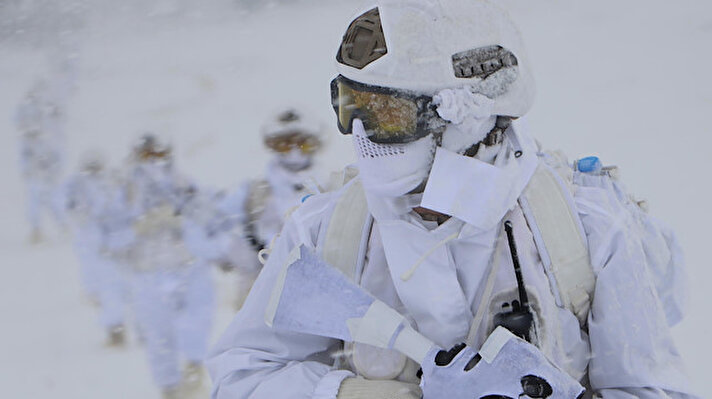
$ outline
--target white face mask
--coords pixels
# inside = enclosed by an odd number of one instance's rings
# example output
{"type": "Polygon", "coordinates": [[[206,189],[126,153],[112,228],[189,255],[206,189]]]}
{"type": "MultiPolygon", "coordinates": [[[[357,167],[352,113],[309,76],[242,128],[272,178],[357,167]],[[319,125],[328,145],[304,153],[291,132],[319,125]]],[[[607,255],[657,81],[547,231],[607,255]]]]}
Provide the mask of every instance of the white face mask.
{"type": "Polygon", "coordinates": [[[171,176],[172,165],[170,161],[166,160],[162,160],[160,161],[146,162],[142,163],[139,167],[144,175],[151,181],[156,182],[162,182],[169,179],[171,176]]]}
{"type": "MultiPolygon", "coordinates": [[[[430,135],[408,144],[379,144],[371,142],[367,137],[361,120],[354,120],[353,127],[353,140],[358,159],[358,164],[362,181],[367,191],[377,196],[396,197],[409,193],[416,188],[428,178],[433,162],[436,145],[435,138],[430,135]]],[[[450,123],[443,134],[442,147],[456,153],[463,153],[473,145],[483,140],[495,126],[496,116],[489,116],[481,118],[470,116],[460,123],[450,123]]]]}
{"type": "Polygon", "coordinates": [[[312,163],[312,157],[303,153],[298,149],[293,149],[288,152],[284,153],[278,153],[277,156],[278,162],[283,168],[288,170],[292,172],[298,172],[306,169],[310,167],[312,163]]]}
{"type": "Polygon", "coordinates": [[[419,186],[427,177],[430,171],[436,147],[434,136],[429,135],[411,143],[403,144],[379,144],[369,141],[361,120],[355,119],[353,123],[353,142],[357,157],[357,164],[359,168],[359,175],[366,191],[376,196],[391,197],[397,197],[407,194],[419,186]]]}

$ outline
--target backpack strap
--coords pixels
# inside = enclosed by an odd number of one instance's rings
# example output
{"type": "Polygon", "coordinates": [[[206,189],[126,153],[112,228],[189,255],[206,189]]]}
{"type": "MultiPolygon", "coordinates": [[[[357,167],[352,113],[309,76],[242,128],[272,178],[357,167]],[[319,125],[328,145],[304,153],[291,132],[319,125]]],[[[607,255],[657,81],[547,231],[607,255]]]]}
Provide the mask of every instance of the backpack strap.
{"type": "Polygon", "coordinates": [[[365,192],[360,182],[356,180],[347,186],[337,202],[331,215],[322,249],[322,256],[325,261],[339,270],[357,283],[360,279],[366,254],[368,240],[370,236],[373,219],[369,212],[365,192]]]}
{"type": "Polygon", "coordinates": [[[578,319],[581,326],[585,326],[592,301],[596,278],[591,265],[587,243],[581,222],[575,210],[571,191],[560,174],[541,161],[529,184],[520,198],[520,203],[533,235],[558,305],[570,310],[578,319]]]}

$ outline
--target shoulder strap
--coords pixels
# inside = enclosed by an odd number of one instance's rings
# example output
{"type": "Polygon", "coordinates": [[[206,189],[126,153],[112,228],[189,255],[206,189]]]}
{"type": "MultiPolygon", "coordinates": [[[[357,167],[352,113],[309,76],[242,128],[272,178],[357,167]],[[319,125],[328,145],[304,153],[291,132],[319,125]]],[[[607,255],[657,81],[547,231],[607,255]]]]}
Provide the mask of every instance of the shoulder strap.
{"type": "Polygon", "coordinates": [[[364,191],[360,181],[353,181],[346,189],[339,199],[330,218],[322,251],[322,256],[325,261],[338,269],[347,276],[358,282],[361,271],[359,269],[362,262],[365,257],[366,244],[369,236],[372,223],[364,191]]]}
{"type": "Polygon", "coordinates": [[[538,167],[520,200],[526,218],[533,233],[535,242],[559,305],[568,309],[576,315],[581,325],[585,326],[590,307],[596,280],[591,264],[584,232],[577,214],[573,206],[573,199],[569,188],[559,174],[542,162],[538,167]]]}

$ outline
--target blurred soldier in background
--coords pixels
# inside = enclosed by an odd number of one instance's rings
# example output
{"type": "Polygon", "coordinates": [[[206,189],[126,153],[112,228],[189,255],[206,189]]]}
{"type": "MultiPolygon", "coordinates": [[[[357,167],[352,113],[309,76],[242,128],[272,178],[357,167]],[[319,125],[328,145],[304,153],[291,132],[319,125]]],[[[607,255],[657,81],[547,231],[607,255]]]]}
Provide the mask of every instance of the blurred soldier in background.
{"type": "Polygon", "coordinates": [[[259,252],[266,249],[280,231],[286,217],[291,210],[300,205],[303,197],[320,192],[313,168],[315,154],[322,146],[322,130],[320,124],[303,111],[295,108],[288,108],[271,117],[261,130],[264,145],[274,154],[274,158],[267,164],[265,178],[245,182],[233,193],[226,196],[220,209],[242,228],[232,230],[233,238],[228,240],[226,263],[233,266],[237,276],[238,292],[236,307],[240,308],[262,266],[258,257],[259,252]]]}
{"type": "Polygon", "coordinates": [[[66,206],[74,229],[75,249],[81,264],[81,274],[83,286],[87,295],[100,306],[100,324],[107,330],[107,346],[123,346],[125,342],[125,334],[124,330],[126,297],[125,280],[115,256],[120,249],[126,246],[130,239],[126,235],[127,218],[123,217],[126,199],[118,179],[107,170],[104,159],[100,154],[94,152],[86,155],[82,161],[79,172],[68,181],[65,188],[66,206]]]}
{"type": "Polygon", "coordinates": [[[206,237],[197,233],[202,211],[197,191],[176,174],[173,167],[171,148],[150,134],[144,136],[133,152],[134,162],[129,184],[131,212],[136,217],[132,227],[136,238],[131,248],[132,286],[136,318],[142,333],[153,377],[161,390],[164,398],[182,398],[200,386],[202,375],[202,363],[205,358],[214,309],[214,294],[210,272],[204,259],[210,258],[210,245],[202,240],[206,237]],[[181,374],[181,364],[184,360],[186,366],[181,374]],[[189,219],[196,215],[196,220],[189,219]]]}
{"type": "Polygon", "coordinates": [[[39,80],[32,88],[18,107],[15,120],[20,136],[20,168],[27,187],[27,215],[31,228],[30,242],[36,243],[42,240],[42,231],[41,214],[44,209],[49,209],[60,225],[64,226],[57,190],[63,164],[63,137],[61,129],[61,107],[50,99],[46,82],[39,80]]]}

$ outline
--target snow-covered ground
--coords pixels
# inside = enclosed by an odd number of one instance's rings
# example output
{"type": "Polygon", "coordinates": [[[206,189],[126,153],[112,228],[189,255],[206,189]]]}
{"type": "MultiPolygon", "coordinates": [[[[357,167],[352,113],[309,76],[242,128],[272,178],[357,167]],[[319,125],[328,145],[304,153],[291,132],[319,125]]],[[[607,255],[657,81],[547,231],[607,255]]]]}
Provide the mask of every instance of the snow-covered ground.
{"type": "MultiPolygon", "coordinates": [[[[259,7],[246,14],[221,1],[179,18],[170,15],[172,2],[164,0],[151,15],[96,9],[79,41],[78,91],[69,102],[67,134],[70,167],[89,148],[99,148],[119,167],[131,141],[148,128],[167,135],[177,149],[178,167],[198,182],[227,188],[260,171],[268,157],[256,135],[261,122],[272,110],[295,101],[310,108],[322,119],[329,136],[328,151],[321,161],[326,169],[335,169],[352,159],[350,142],[336,131],[329,102],[329,81],[334,75],[333,62],[336,46],[358,2],[304,0],[259,7]]],[[[706,340],[711,334],[707,230],[712,221],[707,203],[712,191],[705,167],[712,138],[705,119],[712,110],[712,3],[706,0],[602,0],[594,2],[563,0],[502,0],[522,27],[534,65],[539,89],[538,100],[528,119],[531,130],[546,146],[564,149],[572,159],[597,154],[606,164],[619,164],[629,188],[650,203],[652,212],[677,230],[689,260],[689,318],[674,330],[694,384],[702,392],[712,348],[706,340]]],[[[46,71],[46,58],[40,50],[0,40],[0,173],[3,201],[0,210],[0,385],[5,398],[156,398],[142,352],[134,342],[126,351],[104,349],[93,309],[81,298],[75,261],[69,239],[56,232],[47,243],[29,247],[24,219],[24,193],[17,166],[17,138],[11,119],[16,105],[35,77],[46,71]]],[[[216,335],[231,318],[227,279],[218,275],[221,300],[216,335]]]]}

